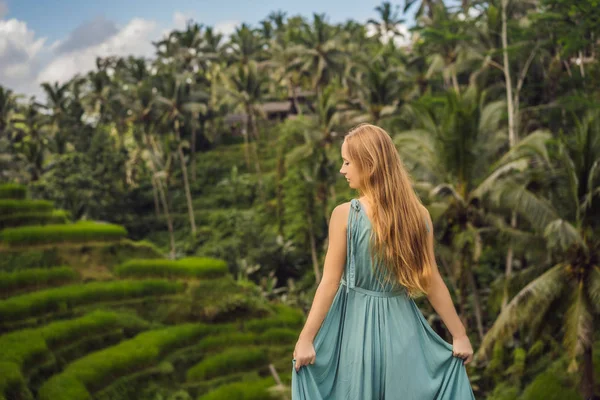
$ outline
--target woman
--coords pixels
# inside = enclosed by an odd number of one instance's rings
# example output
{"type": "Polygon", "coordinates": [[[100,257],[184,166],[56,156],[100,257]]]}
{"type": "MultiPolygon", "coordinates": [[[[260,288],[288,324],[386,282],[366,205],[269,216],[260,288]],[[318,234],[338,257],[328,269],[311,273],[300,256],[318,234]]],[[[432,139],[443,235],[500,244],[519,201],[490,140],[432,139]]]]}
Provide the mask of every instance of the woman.
{"type": "Polygon", "coordinates": [[[448,290],[440,275],[435,261],[433,227],[429,214],[412,189],[411,181],[389,136],[384,130],[374,125],[362,124],[350,131],[345,137],[341,150],[343,164],[340,172],[363,197],[337,206],[332,213],[329,228],[329,245],[324,266],[324,271],[305,325],[300,334],[293,355],[292,400],[470,400],[474,397],[464,365],[472,360],[473,350],[465,329],[456,312],[448,290]],[[412,298],[422,293],[426,296],[453,336],[452,345],[441,338],[428,324],[412,298]]]}

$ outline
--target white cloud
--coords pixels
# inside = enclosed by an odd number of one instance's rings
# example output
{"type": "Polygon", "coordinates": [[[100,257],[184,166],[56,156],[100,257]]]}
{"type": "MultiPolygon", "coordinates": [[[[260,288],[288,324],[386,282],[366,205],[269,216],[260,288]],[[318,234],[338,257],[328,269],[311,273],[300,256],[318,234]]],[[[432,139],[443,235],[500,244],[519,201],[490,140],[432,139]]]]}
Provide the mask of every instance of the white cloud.
{"type": "MultiPolygon", "coordinates": [[[[114,25],[109,21],[99,18],[94,20],[95,24],[82,23],[71,34],[47,44],[47,38],[37,36],[33,30],[29,29],[26,22],[14,19],[6,20],[0,19],[0,85],[8,87],[18,93],[40,96],[42,92],[40,84],[44,82],[66,82],[76,74],[84,74],[96,68],[95,63],[97,57],[134,55],[144,57],[151,57],[156,53],[152,42],[160,39],[164,33],[169,32],[173,29],[185,29],[188,20],[193,19],[192,13],[175,12],[170,24],[161,26],[155,21],[135,17],[122,27],[114,25]],[[91,26],[86,30],[86,24],[91,26]],[[76,36],[77,32],[83,33],[76,36]]],[[[227,36],[234,32],[235,28],[239,25],[239,21],[224,21],[215,25],[214,30],[227,36]]],[[[4,1],[0,0],[0,16],[3,9],[4,1]]]]}
{"type": "Polygon", "coordinates": [[[84,73],[95,68],[95,62],[97,57],[118,56],[126,56],[130,55],[150,57],[154,52],[152,42],[155,38],[156,30],[157,26],[155,22],[137,18],[132,20],[122,29],[115,34],[99,44],[76,50],[57,56],[48,66],[41,71],[36,80],[38,83],[59,81],[60,83],[70,80],[76,73],[84,73]]]}
{"type": "Polygon", "coordinates": [[[173,16],[173,20],[174,28],[180,30],[185,29],[187,25],[188,20],[193,19],[194,19],[192,14],[190,13],[187,14],[179,11],[176,11],[173,16]]]}
{"type": "MultiPolygon", "coordinates": [[[[395,35],[390,32],[386,32],[386,34],[382,35],[381,40],[382,43],[388,43],[391,38],[398,47],[403,47],[409,45],[411,41],[411,33],[406,25],[402,24],[397,24],[396,28],[401,35],[395,35]]],[[[371,24],[367,24],[367,36],[371,37],[377,34],[377,30],[375,26],[371,24]]]]}
{"type": "Polygon", "coordinates": [[[218,23],[214,26],[214,30],[215,32],[223,34],[224,38],[228,38],[232,34],[234,33],[236,28],[240,25],[240,21],[228,20],[230,21],[225,21],[218,23]]]}
{"type": "Polygon", "coordinates": [[[43,47],[46,41],[46,38],[36,38],[35,32],[29,29],[25,22],[14,19],[0,20],[0,84],[8,86],[18,92],[31,92],[33,86],[31,85],[32,77],[36,72],[40,62],[39,57],[43,52],[43,47]]]}

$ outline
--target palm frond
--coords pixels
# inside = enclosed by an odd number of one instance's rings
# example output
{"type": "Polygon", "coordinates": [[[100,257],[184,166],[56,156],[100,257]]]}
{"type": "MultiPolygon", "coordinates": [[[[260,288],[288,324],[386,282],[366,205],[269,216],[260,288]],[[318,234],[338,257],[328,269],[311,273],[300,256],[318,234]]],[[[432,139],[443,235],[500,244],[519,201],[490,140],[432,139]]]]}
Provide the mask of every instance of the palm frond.
{"type": "Polygon", "coordinates": [[[570,361],[568,371],[573,372],[577,371],[578,367],[577,360],[577,356],[581,354],[585,348],[591,346],[594,334],[593,325],[593,316],[591,308],[587,298],[583,282],[579,282],[568,310],[566,321],[566,329],[564,339],[564,344],[569,354],[570,361]]]}
{"type": "Polygon", "coordinates": [[[523,172],[527,168],[528,164],[527,160],[523,159],[519,159],[505,164],[496,169],[487,177],[483,181],[479,186],[472,191],[471,196],[477,198],[482,198],[488,193],[496,188],[496,184],[497,180],[509,173],[515,171],[523,172]]]}
{"type": "Polygon", "coordinates": [[[451,196],[457,200],[462,206],[467,205],[465,200],[452,185],[448,184],[441,184],[436,186],[431,190],[430,195],[431,197],[444,196],[451,196]]]}
{"type": "Polygon", "coordinates": [[[552,139],[552,134],[546,130],[537,130],[522,139],[511,149],[495,163],[494,169],[511,161],[523,158],[539,157],[545,161],[547,165],[550,165],[550,159],[548,153],[547,144],[550,139],[552,139]]]}
{"type": "Polygon", "coordinates": [[[511,180],[506,179],[499,182],[495,191],[491,192],[490,201],[495,205],[515,210],[521,215],[539,232],[543,232],[547,225],[553,221],[559,219],[557,212],[550,203],[531,192],[526,187],[511,180]]]}
{"type": "Polygon", "coordinates": [[[477,359],[485,358],[489,355],[495,342],[506,338],[514,332],[517,328],[530,322],[535,314],[539,316],[546,313],[552,301],[560,296],[567,281],[564,270],[563,264],[557,264],[526,286],[511,300],[500,314],[491,328],[486,334],[477,353],[477,359]]]}
{"type": "Polygon", "coordinates": [[[588,286],[588,294],[590,301],[595,309],[596,313],[600,313],[600,266],[595,265],[592,266],[590,274],[588,278],[589,281],[588,286]]]}
{"type": "Polygon", "coordinates": [[[562,219],[556,219],[548,224],[544,230],[544,237],[547,239],[549,248],[557,247],[564,251],[573,245],[577,245],[587,250],[587,246],[584,241],[579,231],[570,223],[562,219]]]}

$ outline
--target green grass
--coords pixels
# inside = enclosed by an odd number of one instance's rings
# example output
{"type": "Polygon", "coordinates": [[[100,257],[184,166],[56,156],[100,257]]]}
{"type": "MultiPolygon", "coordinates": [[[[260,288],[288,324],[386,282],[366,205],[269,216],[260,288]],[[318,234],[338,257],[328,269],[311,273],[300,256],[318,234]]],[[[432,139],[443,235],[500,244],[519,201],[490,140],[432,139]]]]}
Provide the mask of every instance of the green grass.
{"type": "Polygon", "coordinates": [[[268,390],[270,387],[275,386],[275,382],[273,378],[269,377],[254,381],[249,381],[237,382],[224,385],[219,388],[199,397],[198,400],[266,400],[276,398],[268,390]]]}
{"type": "Polygon", "coordinates": [[[158,259],[138,259],[130,260],[115,269],[116,276],[125,277],[152,277],[175,278],[214,278],[224,276],[229,272],[226,263],[219,259],[204,257],[190,257],[178,260],[158,259]]]}
{"type": "Polygon", "coordinates": [[[0,215],[0,229],[29,225],[67,224],[70,219],[70,214],[64,210],[51,210],[49,211],[40,211],[20,212],[4,215],[0,215]]]}
{"type": "Polygon", "coordinates": [[[60,267],[48,268],[36,268],[12,272],[4,272],[0,271],[0,293],[5,296],[18,291],[37,289],[44,287],[67,283],[77,280],[79,276],[74,270],[65,266],[60,267]]]}
{"type": "Polygon", "coordinates": [[[21,320],[45,313],[63,311],[83,305],[101,301],[126,299],[151,295],[163,295],[176,293],[182,291],[184,287],[182,283],[159,280],[145,280],[143,281],[128,281],[94,282],[86,284],[73,285],[49,289],[13,297],[0,301],[0,320],[5,323],[21,320]]]}
{"type": "Polygon", "coordinates": [[[25,199],[27,194],[27,190],[26,186],[20,184],[14,183],[6,183],[4,184],[0,184],[0,199],[14,199],[18,200],[25,199]]]}
{"type": "Polygon", "coordinates": [[[54,376],[43,384],[38,393],[39,400],[78,400],[91,399],[91,393],[106,386],[118,377],[134,373],[138,371],[156,364],[166,353],[178,347],[182,347],[203,335],[211,332],[211,328],[201,324],[185,324],[173,327],[141,333],[131,340],[122,342],[117,345],[91,354],[72,363],[61,373],[54,376]]]}
{"type": "Polygon", "coordinates": [[[41,226],[27,226],[12,228],[7,228],[0,232],[0,240],[11,246],[17,246],[54,243],[71,242],[77,243],[91,241],[118,240],[127,236],[127,232],[125,228],[119,225],[86,221],[82,221],[71,224],[53,224],[41,226]]]}
{"type": "Polygon", "coordinates": [[[267,366],[268,360],[266,349],[261,347],[234,347],[227,349],[221,353],[213,355],[207,357],[187,371],[186,377],[188,381],[195,381],[204,380],[247,370],[258,367],[267,366]]]}
{"type": "Polygon", "coordinates": [[[77,319],[55,322],[43,327],[32,329],[27,329],[10,333],[0,336],[0,383],[0,400],[3,393],[13,393],[13,388],[19,388],[24,385],[24,379],[22,373],[50,358],[53,350],[60,346],[68,344],[84,336],[109,332],[116,328],[120,328],[140,330],[147,327],[148,323],[128,313],[120,313],[98,310],[77,319]]]}
{"type": "Polygon", "coordinates": [[[51,212],[54,206],[53,202],[45,200],[37,200],[15,199],[10,199],[2,198],[0,201],[0,215],[7,214],[19,213],[24,212],[51,212]]]}

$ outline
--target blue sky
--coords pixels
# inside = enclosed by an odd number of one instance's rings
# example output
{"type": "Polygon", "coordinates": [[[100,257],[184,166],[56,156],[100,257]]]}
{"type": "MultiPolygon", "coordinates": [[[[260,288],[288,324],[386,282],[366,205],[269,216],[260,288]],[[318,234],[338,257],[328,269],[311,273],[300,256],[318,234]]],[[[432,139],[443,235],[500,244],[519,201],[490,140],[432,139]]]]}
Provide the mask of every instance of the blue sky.
{"type": "MultiPolygon", "coordinates": [[[[295,2],[289,1],[261,0],[250,1],[234,0],[215,1],[189,0],[77,0],[5,0],[8,10],[6,17],[26,21],[36,33],[54,39],[58,39],[66,35],[84,21],[103,16],[119,25],[127,23],[132,17],[140,17],[154,20],[166,24],[172,20],[173,13],[177,11],[195,16],[196,20],[211,26],[221,22],[232,20],[256,24],[267,16],[271,11],[282,10],[290,15],[299,14],[309,16],[314,12],[325,12],[333,22],[343,21],[350,18],[362,21],[376,16],[374,9],[381,1],[365,0],[353,2],[342,0],[304,0],[295,2]]],[[[394,2],[402,6],[404,2],[394,2]]]]}
{"type": "MultiPolygon", "coordinates": [[[[314,12],[327,14],[332,23],[353,19],[362,22],[377,17],[375,7],[381,4],[381,0],[366,0],[353,2],[342,0],[302,0],[297,2],[268,0],[243,1],[239,0],[206,1],[198,0],[0,0],[0,85],[8,87],[19,93],[40,96],[40,82],[66,81],[77,73],[84,73],[93,68],[96,57],[112,54],[122,56],[132,54],[139,56],[151,56],[154,50],[151,43],[172,29],[184,29],[185,21],[191,18],[226,34],[231,33],[238,24],[245,22],[255,26],[272,11],[283,10],[288,16],[300,14],[309,18],[314,12]]],[[[407,16],[407,24],[412,25],[412,16],[407,16]]],[[[404,1],[391,3],[402,5],[404,1]]]]}

